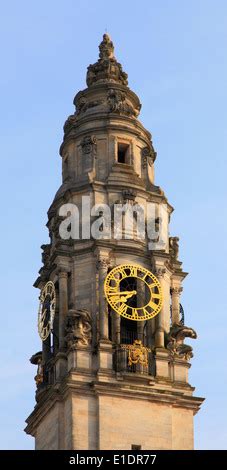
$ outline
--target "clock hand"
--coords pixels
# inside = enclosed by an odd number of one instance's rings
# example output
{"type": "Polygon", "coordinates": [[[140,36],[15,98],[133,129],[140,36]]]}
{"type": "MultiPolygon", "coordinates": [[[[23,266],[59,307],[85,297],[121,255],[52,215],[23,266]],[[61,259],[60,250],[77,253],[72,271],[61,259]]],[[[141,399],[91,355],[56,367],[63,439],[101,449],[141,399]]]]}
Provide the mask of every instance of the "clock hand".
{"type": "Polygon", "coordinates": [[[136,295],[137,291],[135,290],[131,291],[122,291],[118,293],[110,293],[108,294],[114,297],[115,297],[114,301],[125,302],[131,297],[134,295],[136,295]]]}

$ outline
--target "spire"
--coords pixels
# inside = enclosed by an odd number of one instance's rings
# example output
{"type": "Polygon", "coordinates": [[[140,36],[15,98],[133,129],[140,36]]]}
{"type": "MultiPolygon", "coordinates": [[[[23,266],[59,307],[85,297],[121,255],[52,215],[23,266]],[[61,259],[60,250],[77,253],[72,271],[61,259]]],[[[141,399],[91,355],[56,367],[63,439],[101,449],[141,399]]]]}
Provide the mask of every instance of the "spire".
{"type": "Polygon", "coordinates": [[[94,64],[88,66],[87,73],[87,78],[86,80],[88,88],[95,83],[100,82],[108,82],[117,83],[126,86],[128,85],[127,74],[123,71],[120,63],[118,63],[114,55],[114,46],[112,41],[109,35],[105,33],[101,42],[99,46],[99,57],[98,61],[94,64]]]}

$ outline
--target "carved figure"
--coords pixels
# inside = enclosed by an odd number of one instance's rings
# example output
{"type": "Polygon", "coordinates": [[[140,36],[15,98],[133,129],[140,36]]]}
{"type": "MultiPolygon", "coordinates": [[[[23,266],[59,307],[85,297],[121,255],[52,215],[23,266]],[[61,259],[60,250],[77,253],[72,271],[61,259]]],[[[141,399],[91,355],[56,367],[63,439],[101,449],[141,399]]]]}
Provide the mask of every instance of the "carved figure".
{"type": "Polygon", "coordinates": [[[183,343],[185,337],[190,337],[188,338],[196,339],[197,337],[195,330],[190,327],[185,326],[180,323],[175,323],[171,328],[167,338],[167,349],[169,349],[172,355],[175,355],[181,358],[188,360],[193,357],[192,347],[183,343]]]}

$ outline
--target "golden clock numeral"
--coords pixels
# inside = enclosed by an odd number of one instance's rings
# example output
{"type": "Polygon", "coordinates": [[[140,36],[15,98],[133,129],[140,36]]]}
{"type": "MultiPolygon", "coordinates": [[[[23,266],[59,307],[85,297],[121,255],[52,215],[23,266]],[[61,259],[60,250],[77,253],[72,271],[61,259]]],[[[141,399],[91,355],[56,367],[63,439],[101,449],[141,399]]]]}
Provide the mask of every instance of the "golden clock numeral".
{"type": "Polygon", "coordinates": [[[118,308],[118,310],[117,310],[120,315],[125,314],[128,308],[128,306],[124,304],[121,304],[118,308]]]}
{"type": "Polygon", "coordinates": [[[155,298],[160,299],[161,297],[162,296],[158,293],[152,293],[152,298],[155,298]]]}
{"type": "Polygon", "coordinates": [[[122,277],[122,279],[126,277],[128,277],[128,276],[123,268],[120,268],[118,272],[121,273],[122,277]]]}
{"type": "Polygon", "coordinates": [[[114,293],[118,293],[117,286],[113,287],[114,286],[107,286],[107,293],[111,293],[109,294],[114,293]]]}
{"type": "Polygon", "coordinates": [[[153,309],[151,310],[156,310],[157,308],[157,304],[151,301],[150,301],[148,305],[153,309]]]}
{"type": "Polygon", "coordinates": [[[149,315],[149,312],[145,309],[147,308],[143,308],[141,309],[145,318],[147,315],[149,315]]]}
{"type": "Polygon", "coordinates": [[[137,309],[133,308],[132,311],[132,319],[134,320],[138,319],[138,314],[137,309]]]}
{"type": "Polygon", "coordinates": [[[137,267],[132,266],[131,265],[130,270],[129,276],[136,277],[137,277],[138,273],[137,267]]]}

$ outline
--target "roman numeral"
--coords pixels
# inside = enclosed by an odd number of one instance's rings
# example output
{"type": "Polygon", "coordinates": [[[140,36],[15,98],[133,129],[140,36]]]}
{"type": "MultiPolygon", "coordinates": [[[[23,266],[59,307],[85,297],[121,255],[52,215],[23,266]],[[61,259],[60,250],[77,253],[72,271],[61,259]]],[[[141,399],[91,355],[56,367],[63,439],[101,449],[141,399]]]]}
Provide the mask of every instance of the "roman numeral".
{"type": "Polygon", "coordinates": [[[125,268],[119,268],[119,272],[121,273],[122,277],[122,279],[126,277],[127,277],[127,275],[124,269],[125,268]]]}
{"type": "Polygon", "coordinates": [[[137,277],[138,273],[138,271],[137,267],[132,266],[131,268],[130,266],[130,271],[129,276],[136,277],[137,277]]]}
{"type": "Polygon", "coordinates": [[[151,301],[150,300],[149,305],[152,309],[152,310],[156,310],[157,308],[157,304],[151,301]]]}
{"type": "Polygon", "coordinates": [[[114,286],[108,286],[107,288],[107,292],[111,294],[112,293],[118,293],[117,288],[117,286],[113,287],[114,286]]]}
{"type": "Polygon", "coordinates": [[[119,308],[117,310],[120,315],[121,313],[121,315],[126,313],[128,306],[124,304],[121,304],[119,308]]]}
{"type": "Polygon", "coordinates": [[[138,318],[138,314],[137,309],[133,308],[132,311],[132,317],[131,318],[135,320],[139,319],[138,318]]]}
{"type": "Polygon", "coordinates": [[[157,293],[152,293],[152,298],[155,298],[160,299],[161,298],[161,294],[157,293]]]}

